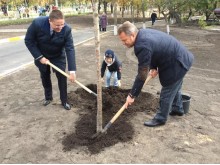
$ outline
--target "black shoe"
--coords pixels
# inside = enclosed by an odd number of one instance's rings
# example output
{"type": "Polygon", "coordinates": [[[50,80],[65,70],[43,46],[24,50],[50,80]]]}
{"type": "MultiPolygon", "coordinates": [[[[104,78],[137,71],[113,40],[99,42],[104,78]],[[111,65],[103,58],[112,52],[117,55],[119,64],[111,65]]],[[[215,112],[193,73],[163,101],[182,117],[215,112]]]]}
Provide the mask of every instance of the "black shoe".
{"type": "Polygon", "coordinates": [[[65,110],[70,110],[71,109],[71,105],[67,103],[62,103],[63,106],[65,110]]]}
{"type": "Polygon", "coordinates": [[[183,116],[185,114],[183,112],[175,111],[171,111],[169,114],[169,115],[174,116],[183,116]]]}
{"type": "Polygon", "coordinates": [[[152,127],[158,126],[165,125],[165,122],[162,122],[155,119],[150,120],[152,121],[144,122],[144,124],[145,126],[152,127]]]}
{"type": "Polygon", "coordinates": [[[52,101],[54,99],[45,99],[43,103],[44,107],[45,106],[49,105],[52,101]]]}

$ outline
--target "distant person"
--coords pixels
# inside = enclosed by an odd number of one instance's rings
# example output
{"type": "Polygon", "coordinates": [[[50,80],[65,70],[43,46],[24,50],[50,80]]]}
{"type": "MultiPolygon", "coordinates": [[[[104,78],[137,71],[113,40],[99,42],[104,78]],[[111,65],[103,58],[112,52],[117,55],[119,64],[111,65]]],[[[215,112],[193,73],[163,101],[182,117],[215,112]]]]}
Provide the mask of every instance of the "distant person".
{"type": "Polygon", "coordinates": [[[153,25],[154,25],[155,22],[157,18],[157,15],[154,11],[151,15],[152,26],[153,25]]]}
{"type": "MultiPolygon", "coordinates": [[[[39,17],[33,20],[32,24],[28,28],[25,38],[25,43],[30,52],[35,60],[35,64],[39,69],[43,87],[44,87],[45,101],[44,99],[43,105],[46,106],[51,103],[53,99],[52,90],[51,73],[51,69],[47,62],[49,61],[62,70],[65,71],[66,67],[66,57],[68,64],[68,69],[70,72],[70,81],[73,82],[75,81],[75,73],[76,69],[75,58],[75,52],[73,44],[73,40],[72,36],[71,29],[65,22],[63,13],[59,10],[53,10],[48,17],[48,16],[39,17]]],[[[66,110],[70,110],[72,106],[68,103],[67,96],[67,78],[63,75],[57,71],[53,70],[55,73],[58,80],[58,85],[60,93],[60,99],[63,106],[66,110]]]]}
{"type": "Polygon", "coordinates": [[[121,85],[121,70],[122,66],[121,62],[120,62],[115,54],[112,50],[107,50],[105,53],[103,62],[102,63],[101,72],[101,76],[103,83],[104,81],[104,79],[103,78],[105,73],[106,79],[105,84],[106,87],[110,87],[111,79],[112,77],[113,79],[113,86],[118,87],[122,86],[121,85]],[[106,75],[105,72],[105,70],[106,71],[106,75]]]}
{"type": "Polygon", "coordinates": [[[4,16],[8,16],[7,7],[6,5],[5,5],[1,7],[2,11],[4,15],[4,16]]]}
{"type": "Polygon", "coordinates": [[[45,7],[46,12],[50,12],[50,8],[49,4],[46,4],[45,7]]]}
{"type": "Polygon", "coordinates": [[[40,6],[38,6],[38,10],[39,16],[43,16],[44,8],[40,6]]]}
{"type": "Polygon", "coordinates": [[[103,13],[101,17],[101,23],[102,31],[106,31],[106,29],[108,22],[107,16],[103,11],[103,13]]]}
{"type": "Polygon", "coordinates": [[[26,17],[25,8],[23,5],[20,7],[20,10],[22,18],[25,18],[26,17]]]}
{"type": "Polygon", "coordinates": [[[182,102],[182,96],[181,91],[182,87],[183,79],[185,75],[192,65],[194,58],[193,54],[189,51],[176,39],[172,36],[160,31],[152,29],[142,29],[138,30],[136,26],[128,21],[125,21],[118,29],[118,33],[119,37],[123,44],[129,48],[134,46],[134,51],[136,56],[138,60],[138,73],[136,77],[132,88],[130,92],[127,97],[125,105],[127,107],[133,103],[140,93],[148,74],[152,76],[153,78],[159,75],[159,79],[162,86],[161,92],[160,93],[159,108],[154,118],[149,121],[144,123],[145,126],[152,127],[163,125],[166,123],[169,114],[172,115],[182,116],[184,114],[182,102]]]}
{"type": "Polygon", "coordinates": [[[29,18],[29,8],[27,7],[25,7],[25,10],[26,18],[29,18]]]}
{"type": "Polygon", "coordinates": [[[34,10],[37,14],[38,11],[38,8],[35,4],[34,9],[34,10]]]}
{"type": "Polygon", "coordinates": [[[19,6],[17,6],[17,10],[18,16],[17,17],[21,18],[21,7],[19,6]]]}

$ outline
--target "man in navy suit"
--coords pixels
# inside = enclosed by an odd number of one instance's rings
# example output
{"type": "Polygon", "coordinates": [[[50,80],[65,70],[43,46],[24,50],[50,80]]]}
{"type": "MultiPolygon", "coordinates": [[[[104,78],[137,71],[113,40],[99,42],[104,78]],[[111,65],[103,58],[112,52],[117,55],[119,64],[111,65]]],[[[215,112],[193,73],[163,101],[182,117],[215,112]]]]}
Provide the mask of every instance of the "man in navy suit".
{"type": "Polygon", "coordinates": [[[134,47],[134,51],[136,56],[138,60],[138,73],[135,80],[132,88],[126,100],[125,106],[131,105],[135,99],[140,93],[146,79],[149,69],[150,71],[149,73],[153,78],[159,75],[159,79],[162,86],[160,94],[159,108],[154,118],[151,120],[144,123],[145,126],[151,127],[163,125],[166,123],[169,114],[174,115],[182,116],[184,114],[183,110],[181,90],[184,76],[189,70],[192,65],[194,58],[193,54],[182,44],[178,40],[172,36],[160,31],[152,29],[142,29],[138,30],[136,26],[126,20],[118,29],[119,38],[125,46],[130,47],[134,47]]]}
{"type": "MultiPolygon", "coordinates": [[[[66,57],[68,62],[68,69],[70,72],[70,81],[74,82],[76,78],[75,73],[76,69],[75,56],[75,51],[73,43],[73,39],[71,31],[71,27],[68,26],[65,22],[63,13],[59,10],[53,10],[49,16],[45,16],[36,18],[31,24],[28,29],[25,38],[25,43],[30,52],[35,60],[35,64],[39,69],[42,82],[44,89],[45,99],[43,105],[46,106],[52,102],[53,98],[52,93],[51,70],[50,66],[46,64],[49,61],[62,70],[65,71],[66,67],[66,57]]],[[[63,75],[57,71],[53,70],[56,74],[58,81],[58,85],[60,93],[60,99],[63,106],[66,110],[71,110],[71,105],[67,101],[67,78],[63,75]]]]}

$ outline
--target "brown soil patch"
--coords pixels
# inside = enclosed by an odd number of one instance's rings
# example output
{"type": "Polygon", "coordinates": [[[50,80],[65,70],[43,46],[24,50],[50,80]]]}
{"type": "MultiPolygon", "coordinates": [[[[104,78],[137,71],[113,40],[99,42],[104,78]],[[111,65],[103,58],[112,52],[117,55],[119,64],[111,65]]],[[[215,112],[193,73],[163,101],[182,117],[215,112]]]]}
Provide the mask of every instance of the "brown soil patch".
{"type": "MultiPolygon", "coordinates": [[[[97,104],[96,97],[87,93],[84,89],[78,88],[76,91],[69,93],[69,100],[72,104],[78,108],[80,112],[80,116],[75,125],[75,132],[72,134],[66,136],[63,141],[64,151],[69,151],[78,147],[82,146],[86,146],[91,154],[96,154],[103,150],[107,147],[113,146],[115,144],[120,142],[125,143],[132,140],[134,136],[134,129],[130,121],[130,119],[134,117],[137,112],[143,112],[147,113],[154,112],[159,101],[152,94],[143,92],[140,94],[139,98],[133,105],[123,112],[107,131],[107,133],[97,137],[98,138],[93,139],[92,136],[96,134],[96,126],[97,104]],[[144,98],[144,100],[141,99],[144,98]]],[[[126,97],[130,90],[126,89],[122,89],[114,87],[108,88],[102,88],[103,116],[103,128],[111,119],[118,111],[122,106],[126,97]]],[[[97,88],[95,84],[91,84],[87,87],[95,92],[97,88]]]]}

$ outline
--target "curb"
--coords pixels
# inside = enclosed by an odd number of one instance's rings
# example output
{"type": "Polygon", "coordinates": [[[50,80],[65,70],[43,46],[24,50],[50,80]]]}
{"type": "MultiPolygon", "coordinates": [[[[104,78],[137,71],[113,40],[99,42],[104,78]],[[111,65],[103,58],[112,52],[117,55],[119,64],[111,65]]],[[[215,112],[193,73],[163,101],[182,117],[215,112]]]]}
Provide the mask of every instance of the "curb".
{"type": "Polygon", "coordinates": [[[7,71],[1,74],[0,75],[0,80],[3,78],[8,76],[19,71],[24,69],[28,67],[33,65],[34,64],[33,60],[32,62],[27,63],[20,66],[7,71]]]}
{"type": "Polygon", "coordinates": [[[12,38],[0,39],[0,43],[4,43],[17,41],[21,40],[25,38],[25,35],[21,36],[13,37],[12,38]]]}

